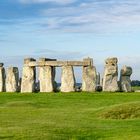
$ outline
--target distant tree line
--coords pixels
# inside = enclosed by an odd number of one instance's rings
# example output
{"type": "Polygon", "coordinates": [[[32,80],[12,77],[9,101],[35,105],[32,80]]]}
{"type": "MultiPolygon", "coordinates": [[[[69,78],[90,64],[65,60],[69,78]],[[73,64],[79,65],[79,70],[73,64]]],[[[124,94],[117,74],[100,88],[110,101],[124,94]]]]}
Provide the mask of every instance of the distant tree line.
{"type": "Polygon", "coordinates": [[[132,80],[131,83],[132,86],[140,86],[140,81],[138,80],[132,80]]]}

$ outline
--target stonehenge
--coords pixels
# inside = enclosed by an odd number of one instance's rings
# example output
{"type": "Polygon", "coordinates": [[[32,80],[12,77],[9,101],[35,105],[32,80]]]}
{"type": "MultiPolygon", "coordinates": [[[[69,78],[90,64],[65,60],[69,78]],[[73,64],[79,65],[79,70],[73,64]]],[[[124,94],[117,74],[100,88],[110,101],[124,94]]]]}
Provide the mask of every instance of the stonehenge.
{"type": "Polygon", "coordinates": [[[93,67],[93,59],[89,58],[84,59],[85,62],[88,62],[92,65],[87,66],[83,66],[82,81],[82,91],[86,91],[90,92],[95,91],[96,85],[96,69],[94,65],[93,67]]]}
{"type": "Polygon", "coordinates": [[[119,91],[118,78],[118,64],[117,66],[118,59],[114,57],[115,58],[107,58],[105,61],[105,67],[103,81],[103,91],[112,92],[114,92],[119,91]]]}
{"type": "Polygon", "coordinates": [[[118,74],[119,76],[118,67],[118,59],[114,57],[105,59],[105,65],[103,78],[102,79],[100,73],[96,71],[96,68],[93,63],[93,59],[88,57],[89,58],[86,58],[81,61],[57,61],[56,59],[44,58],[39,58],[39,60],[35,60],[34,58],[25,58],[24,61],[24,66],[23,64],[21,79],[20,76],[19,71],[17,67],[11,67],[7,68],[7,71],[5,72],[4,64],[0,62],[0,92],[12,92],[31,93],[36,92],[49,93],[54,92],[59,90],[62,92],[72,92],[79,91],[92,92],[96,91],[101,92],[102,90],[106,92],[118,92],[116,91],[130,92],[132,91],[131,86],[131,79],[130,79],[132,72],[132,68],[128,66],[125,66],[121,69],[120,74],[120,78],[118,82],[118,74]],[[74,72],[74,66],[78,67],[82,67],[82,85],[78,86],[77,90],[76,80],[74,72]],[[56,71],[56,67],[61,67],[61,83],[60,88],[58,85],[55,80],[56,71]]]}
{"type": "Polygon", "coordinates": [[[19,79],[19,72],[17,67],[10,67],[7,69],[6,84],[6,92],[17,92],[19,89],[18,85],[19,79]]]}
{"type": "Polygon", "coordinates": [[[83,67],[82,83],[82,91],[86,91],[90,92],[95,91],[96,85],[96,68],[93,66],[86,66],[88,67],[83,67]]]}
{"type": "MultiPolygon", "coordinates": [[[[55,87],[54,86],[55,80],[54,82],[55,78],[55,67],[49,66],[43,66],[39,67],[39,80],[40,92],[53,92],[55,87]]],[[[39,59],[39,63],[45,63],[47,61],[53,61],[53,59],[41,58],[39,59]]]]}
{"type": "Polygon", "coordinates": [[[30,61],[31,62],[35,62],[36,60],[32,58],[26,58],[28,59],[24,59],[24,64],[22,74],[21,89],[21,93],[27,93],[25,92],[30,93],[31,93],[35,91],[35,87],[36,77],[36,70],[35,66],[29,66],[30,61]]]}
{"type": "Polygon", "coordinates": [[[120,90],[124,92],[131,92],[132,90],[131,86],[131,82],[130,77],[132,73],[132,68],[128,66],[123,66],[122,70],[121,68],[120,79],[120,90]]]}
{"type": "Polygon", "coordinates": [[[61,92],[71,92],[75,91],[75,84],[76,84],[75,80],[74,71],[72,66],[63,66],[62,69],[61,84],[61,88],[60,86],[61,92]]]}

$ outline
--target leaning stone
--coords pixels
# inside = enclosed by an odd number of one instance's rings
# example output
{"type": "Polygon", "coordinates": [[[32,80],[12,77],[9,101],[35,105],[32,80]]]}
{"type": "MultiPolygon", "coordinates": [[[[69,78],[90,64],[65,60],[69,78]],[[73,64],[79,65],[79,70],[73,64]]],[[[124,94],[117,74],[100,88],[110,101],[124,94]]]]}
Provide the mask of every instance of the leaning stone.
{"type": "Polygon", "coordinates": [[[23,68],[22,76],[21,89],[22,94],[23,93],[27,92],[31,93],[35,91],[35,85],[36,75],[36,71],[35,67],[28,66],[28,62],[29,63],[33,61],[34,61],[36,60],[32,58],[28,58],[24,60],[25,67],[24,65],[23,68]]]}
{"type": "Polygon", "coordinates": [[[17,67],[9,67],[7,71],[6,84],[6,92],[17,92],[18,90],[19,75],[19,72],[17,67]]]}
{"type": "Polygon", "coordinates": [[[112,92],[120,91],[119,90],[119,88],[117,80],[118,80],[118,67],[117,62],[118,62],[117,58],[108,58],[107,60],[106,58],[105,64],[106,62],[105,67],[104,73],[103,84],[103,91],[112,92]]]}
{"type": "Polygon", "coordinates": [[[0,92],[4,92],[5,90],[5,77],[6,79],[5,68],[3,67],[3,63],[1,63],[0,66],[0,92]]]}
{"type": "Polygon", "coordinates": [[[75,91],[75,80],[74,71],[72,66],[63,66],[62,69],[61,84],[61,92],[71,92],[75,91]]]}
{"type": "Polygon", "coordinates": [[[95,91],[96,83],[96,68],[93,66],[86,66],[88,67],[83,67],[82,82],[82,91],[86,91],[90,92],[95,91]]]}
{"type": "Polygon", "coordinates": [[[131,92],[132,90],[130,77],[132,73],[132,68],[127,66],[125,66],[121,69],[120,80],[120,87],[121,91],[126,92],[131,92]]]}

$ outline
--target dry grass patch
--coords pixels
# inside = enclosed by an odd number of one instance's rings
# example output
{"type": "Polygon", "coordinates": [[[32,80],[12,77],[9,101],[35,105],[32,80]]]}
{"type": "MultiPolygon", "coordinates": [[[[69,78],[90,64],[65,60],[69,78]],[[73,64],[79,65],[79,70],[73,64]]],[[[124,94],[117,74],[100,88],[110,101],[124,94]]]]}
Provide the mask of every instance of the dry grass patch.
{"type": "Polygon", "coordinates": [[[132,103],[123,104],[115,106],[112,107],[112,106],[107,109],[103,111],[99,114],[99,117],[103,119],[135,119],[140,118],[140,102],[130,102],[132,103]]]}

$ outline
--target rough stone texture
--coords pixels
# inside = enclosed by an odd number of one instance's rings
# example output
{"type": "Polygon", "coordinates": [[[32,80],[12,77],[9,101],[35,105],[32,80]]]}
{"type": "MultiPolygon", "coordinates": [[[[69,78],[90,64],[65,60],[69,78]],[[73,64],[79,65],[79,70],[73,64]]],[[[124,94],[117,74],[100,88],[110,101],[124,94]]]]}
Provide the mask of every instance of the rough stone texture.
{"type": "Polygon", "coordinates": [[[105,64],[106,62],[105,67],[104,73],[103,84],[103,91],[113,92],[118,91],[119,91],[119,88],[117,80],[118,80],[118,67],[117,62],[118,62],[117,58],[108,58],[107,60],[106,58],[105,64]]]}
{"type": "Polygon", "coordinates": [[[87,66],[93,66],[93,59],[89,57],[88,58],[84,58],[83,61],[84,62],[88,64],[87,66]]]}
{"type": "Polygon", "coordinates": [[[64,66],[90,66],[91,65],[90,61],[57,61],[51,60],[53,61],[50,60],[48,60],[43,62],[39,61],[36,63],[37,62],[33,62],[29,63],[29,66],[55,66],[59,67],[64,66]]]}
{"type": "Polygon", "coordinates": [[[18,89],[19,76],[19,72],[17,67],[9,67],[7,70],[6,85],[6,92],[17,92],[19,88],[18,89]]]}
{"type": "Polygon", "coordinates": [[[43,66],[45,67],[40,67],[39,70],[39,79],[40,83],[39,81],[40,85],[40,92],[53,92],[54,90],[54,76],[53,72],[54,72],[53,68],[50,66],[43,66]]]}
{"type": "MultiPolygon", "coordinates": [[[[40,88],[40,92],[53,92],[55,89],[55,67],[49,66],[42,66],[44,67],[39,67],[39,80],[40,88]]],[[[44,65],[46,61],[56,61],[56,59],[42,58],[40,58],[39,61],[39,63],[44,63],[44,65]]]]}
{"type": "Polygon", "coordinates": [[[131,82],[130,77],[132,73],[132,68],[128,66],[124,66],[121,70],[120,79],[120,87],[121,91],[126,92],[131,92],[132,90],[131,86],[131,82]]]}
{"type": "Polygon", "coordinates": [[[21,91],[22,93],[29,92],[30,93],[35,91],[35,85],[36,75],[36,71],[35,67],[33,67],[27,66],[27,64],[33,61],[34,61],[36,60],[32,58],[28,58],[24,60],[24,64],[26,64],[26,66],[23,66],[22,78],[21,87],[21,91]]]}
{"type": "Polygon", "coordinates": [[[96,77],[96,85],[100,85],[100,74],[101,73],[97,72],[96,77]]]}
{"type": "Polygon", "coordinates": [[[0,92],[4,92],[5,90],[5,77],[6,79],[5,68],[3,67],[3,63],[0,63],[0,92]]]}
{"type": "Polygon", "coordinates": [[[75,80],[74,71],[72,66],[63,66],[62,69],[61,84],[61,92],[70,92],[75,91],[75,80]]]}
{"type": "Polygon", "coordinates": [[[83,67],[82,82],[82,91],[86,91],[90,92],[95,91],[96,83],[96,68],[93,66],[89,66],[87,67],[83,67]]]}
{"type": "Polygon", "coordinates": [[[21,89],[21,85],[22,79],[20,76],[18,84],[18,90],[20,93],[21,89]]]}

